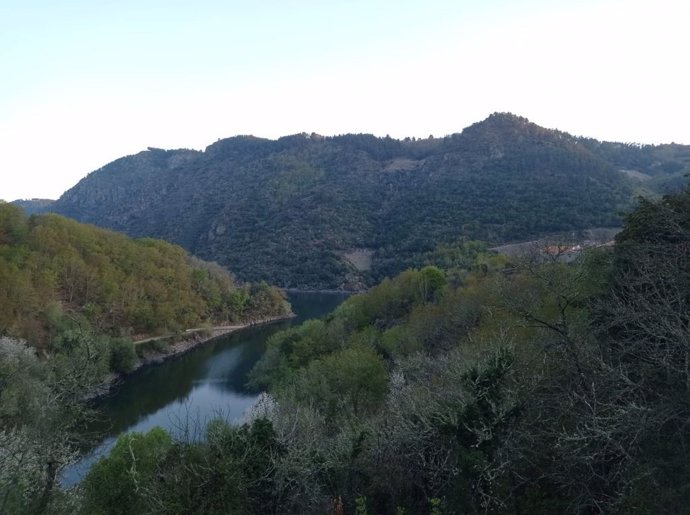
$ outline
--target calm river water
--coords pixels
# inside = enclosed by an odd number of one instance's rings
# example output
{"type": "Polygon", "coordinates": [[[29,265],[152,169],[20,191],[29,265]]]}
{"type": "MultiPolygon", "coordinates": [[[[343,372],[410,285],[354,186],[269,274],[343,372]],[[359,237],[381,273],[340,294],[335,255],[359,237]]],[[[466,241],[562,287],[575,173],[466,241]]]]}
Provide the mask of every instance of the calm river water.
{"type": "Polygon", "coordinates": [[[322,317],[334,309],[347,297],[343,293],[289,293],[289,298],[297,317],[290,320],[249,328],[214,339],[183,355],[158,365],[146,367],[135,373],[112,395],[104,399],[97,408],[103,419],[95,429],[105,435],[104,440],[80,460],[64,472],[60,483],[68,487],[78,482],[88,471],[91,465],[111,449],[119,435],[128,432],[143,432],[160,425],[176,437],[199,436],[208,420],[219,416],[234,422],[241,422],[247,409],[255,402],[259,394],[248,390],[245,386],[248,373],[264,352],[266,341],[270,335],[311,318],[322,317]]]}

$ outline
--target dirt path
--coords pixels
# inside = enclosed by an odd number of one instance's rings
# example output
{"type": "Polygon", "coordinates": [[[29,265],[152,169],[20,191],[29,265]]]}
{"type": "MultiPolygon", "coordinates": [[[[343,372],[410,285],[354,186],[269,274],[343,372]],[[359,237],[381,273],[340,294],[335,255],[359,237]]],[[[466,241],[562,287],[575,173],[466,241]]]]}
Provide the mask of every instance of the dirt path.
{"type": "Polygon", "coordinates": [[[180,334],[192,335],[196,333],[207,331],[212,333],[214,337],[217,336],[262,323],[267,323],[267,321],[252,322],[244,324],[220,326],[216,326],[208,328],[193,328],[187,329],[182,333],[170,333],[165,335],[150,337],[133,341],[135,345],[141,344],[153,341],[161,340],[182,335],[180,334]]]}
{"type": "Polygon", "coordinates": [[[294,317],[294,314],[290,314],[251,321],[243,324],[218,326],[210,328],[194,328],[188,329],[183,333],[166,335],[142,339],[133,342],[138,345],[148,342],[179,336],[180,340],[169,345],[165,351],[159,352],[140,358],[131,372],[120,374],[112,373],[107,376],[100,385],[96,386],[89,394],[84,397],[84,401],[93,401],[108,394],[114,386],[125,380],[126,376],[145,366],[163,362],[187,352],[200,345],[219,336],[237,331],[249,327],[269,324],[294,317]]]}

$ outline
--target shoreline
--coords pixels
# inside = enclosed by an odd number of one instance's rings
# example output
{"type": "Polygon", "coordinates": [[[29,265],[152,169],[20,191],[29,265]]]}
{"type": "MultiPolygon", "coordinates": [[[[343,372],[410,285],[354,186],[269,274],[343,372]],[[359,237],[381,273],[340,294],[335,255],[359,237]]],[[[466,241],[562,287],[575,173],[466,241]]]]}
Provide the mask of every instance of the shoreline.
{"type": "Polygon", "coordinates": [[[365,289],[357,290],[328,289],[314,289],[292,288],[282,288],[284,291],[294,293],[321,293],[334,294],[353,295],[358,293],[362,293],[368,290],[365,289]]]}
{"type": "MultiPolygon", "coordinates": [[[[165,351],[138,358],[137,363],[131,371],[124,373],[110,373],[84,397],[84,401],[88,403],[95,402],[108,395],[131,375],[135,374],[145,367],[156,365],[180,356],[216,338],[252,327],[267,325],[281,321],[288,320],[297,316],[294,312],[289,314],[276,316],[234,325],[217,326],[206,329],[202,328],[185,330],[181,335],[181,339],[170,344],[165,351]]],[[[165,336],[149,338],[133,342],[135,346],[152,341],[175,337],[176,335],[165,336]]]]}

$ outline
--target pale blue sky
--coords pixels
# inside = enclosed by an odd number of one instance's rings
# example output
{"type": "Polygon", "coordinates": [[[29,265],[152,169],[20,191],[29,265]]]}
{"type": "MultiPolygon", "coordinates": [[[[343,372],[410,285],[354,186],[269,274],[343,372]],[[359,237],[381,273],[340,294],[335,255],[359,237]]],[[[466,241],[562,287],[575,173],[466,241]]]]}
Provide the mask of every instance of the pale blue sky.
{"type": "Polygon", "coordinates": [[[542,125],[581,135],[627,142],[690,142],[690,103],[687,99],[687,57],[690,46],[686,33],[690,10],[682,0],[482,1],[443,0],[337,1],[70,1],[0,0],[0,198],[57,197],[86,174],[117,158],[150,147],[202,149],[218,139],[244,133],[273,138],[304,131],[328,135],[362,131],[395,137],[441,135],[457,132],[495,111],[511,111],[542,125]]]}

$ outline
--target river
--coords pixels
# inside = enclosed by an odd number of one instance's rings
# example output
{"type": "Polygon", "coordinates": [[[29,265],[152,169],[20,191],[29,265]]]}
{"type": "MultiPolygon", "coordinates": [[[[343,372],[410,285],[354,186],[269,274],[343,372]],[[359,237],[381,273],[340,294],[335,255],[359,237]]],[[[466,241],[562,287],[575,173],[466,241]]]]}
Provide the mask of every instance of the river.
{"type": "Polygon", "coordinates": [[[61,478],[61,484],[66,487],[76,484],[88,471],[92,464],[111,449],[119,435],[129,432],[144,432],[156,426],[162,426],[177,438],[200,437],[208,420],[219,416],[232,422],[241,422],[247,409],[254,404],[260,393],[246,389],[247,374],[264,352],[267,339],[274,333],[312,318],[322,317],[334,309],[346,298],[346,294],[291,292],[289,298],[297,317],[276,323],[248,328],[211,340],[180,356],[160,364],[145,367],[133,374],[111,395],[103,399],[97,407],[99,421],[88,429],[102,435],[102,441],[73,465],[66,469],[61,478]]]}

